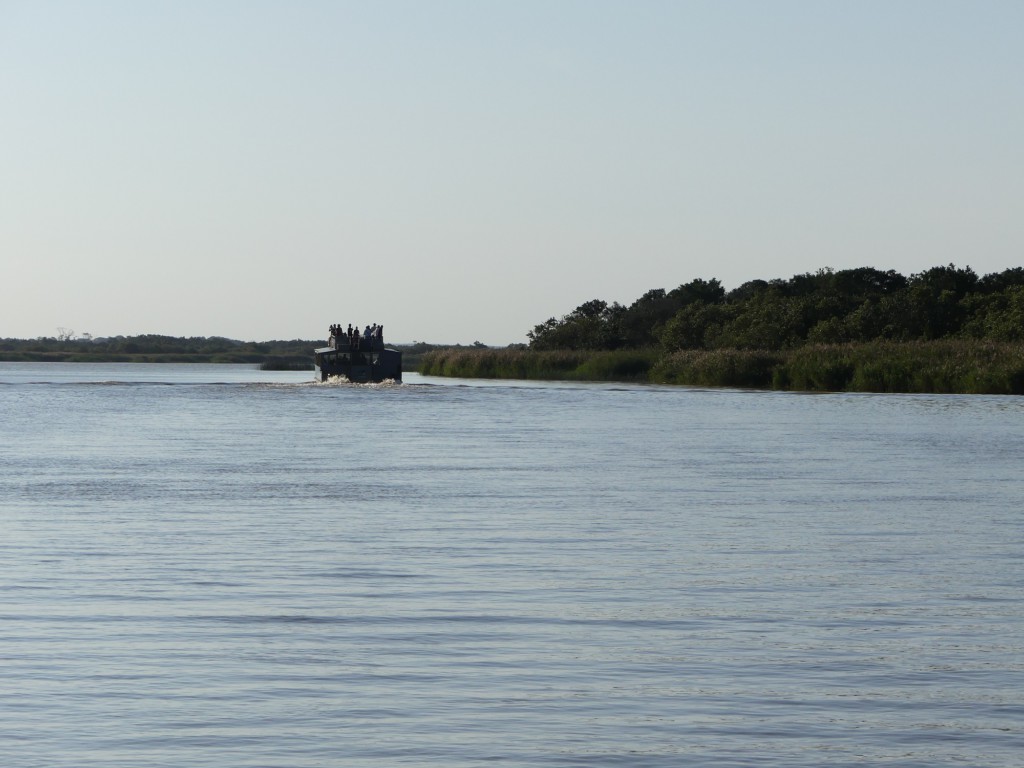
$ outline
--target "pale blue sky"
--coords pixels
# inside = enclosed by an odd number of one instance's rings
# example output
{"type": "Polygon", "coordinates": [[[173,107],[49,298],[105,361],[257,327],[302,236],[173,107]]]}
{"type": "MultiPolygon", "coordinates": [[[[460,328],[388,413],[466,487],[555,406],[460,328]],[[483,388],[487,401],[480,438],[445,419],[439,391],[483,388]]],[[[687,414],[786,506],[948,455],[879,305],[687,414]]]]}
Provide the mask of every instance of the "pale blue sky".
{"type": "Polygon", "coordinates": [[[503,344],[521,341],[532,326],[594,297],[628,304],[648,290],[716,276],[730,289],[749,279],[783,277],[828,266],[893,268],[907,274],[950,262],[986,273],[1024,264],[1024,3],[916,1],[784,2],[531,2],[216,2],[0,1],[0,337],[52,336],[62,327],[100,335],[155,333],[259,339],[320,337],[331,322],[383,323],[391,340],[503,344]]]}

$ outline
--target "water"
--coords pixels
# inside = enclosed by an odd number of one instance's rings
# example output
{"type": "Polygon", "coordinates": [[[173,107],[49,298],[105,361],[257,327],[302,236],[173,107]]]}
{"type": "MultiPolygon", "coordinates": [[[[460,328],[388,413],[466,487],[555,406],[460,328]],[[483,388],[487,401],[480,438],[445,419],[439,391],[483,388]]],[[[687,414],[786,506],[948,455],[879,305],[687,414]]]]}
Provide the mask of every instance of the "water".
{"type": "Polygon", "coordinates": [[[1002,397],[810,395],[629,386],[460,381],[409,377],[403,386],[321,385],[304,373],[275,373],[234,366],[6,364],[0,364],[0,764],[11,768],[197,766],[563,766],[1024,765],[1024,479],[1024,399],[1002,397]]]}

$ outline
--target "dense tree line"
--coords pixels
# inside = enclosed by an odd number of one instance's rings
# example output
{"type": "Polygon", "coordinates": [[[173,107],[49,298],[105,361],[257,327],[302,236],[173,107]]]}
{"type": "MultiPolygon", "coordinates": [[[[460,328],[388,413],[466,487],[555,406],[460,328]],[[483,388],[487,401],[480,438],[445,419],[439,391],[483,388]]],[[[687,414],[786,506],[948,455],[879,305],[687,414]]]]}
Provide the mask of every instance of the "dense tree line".
{"type": "Polygon", "coordinates": [[[749,281],[728,293],[717,279],[697,279],[671,290],[652,289],[628,306],[596,299],[583,304],[560,319],[551,318],[528,333],[531,350],[607,350],[658,347],[664,350],[733,349],[783,350],[813,344],[884,341],[929,341],[943,339],[974,339],[996,341],[1024,341],[1024,268],[1018,267],[980,277],[969,267],[961,268],[952,265],[935,267],[906,278],[893,270],[884,271],[868,267],[836,271],[827,269],[783,279],[749,281]]]}
{"type": "Polygon", "coordinates": [[[57,336],[32,339],[0,339],[0,359],[13,360],[99,360],[126,361],[141,359],[257,363],[272,359],[292,359],[309,361],[313,347],[324,345],[322,341],[301,340],[256,342],[234,340],[222,337],[176,337],[152,334],[103,338],[79,337],[62,330],[57,336]]]}

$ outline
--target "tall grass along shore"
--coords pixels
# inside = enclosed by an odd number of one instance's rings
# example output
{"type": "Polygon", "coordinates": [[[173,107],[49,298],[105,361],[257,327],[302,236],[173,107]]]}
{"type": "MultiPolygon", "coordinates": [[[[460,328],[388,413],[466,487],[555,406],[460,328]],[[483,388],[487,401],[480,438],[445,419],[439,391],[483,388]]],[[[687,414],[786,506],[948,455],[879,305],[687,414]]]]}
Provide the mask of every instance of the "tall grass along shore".
{"type": "Polygon", "coordinates": [[[788,350],[769,351],[729,349],[687,350],[665,353],[658,349],[599,351],[569,351],[517,349],[473,349],[435,350],[425,354],[418,369],[424,375],[481,378],[640,382],[683,385],[809,391],[965,393],[974,394],[1024,394],[1024,343],[981,342],[968,340],[939,340],[914,342],[876,342],[835,345],[810,345],[788,350]]]}

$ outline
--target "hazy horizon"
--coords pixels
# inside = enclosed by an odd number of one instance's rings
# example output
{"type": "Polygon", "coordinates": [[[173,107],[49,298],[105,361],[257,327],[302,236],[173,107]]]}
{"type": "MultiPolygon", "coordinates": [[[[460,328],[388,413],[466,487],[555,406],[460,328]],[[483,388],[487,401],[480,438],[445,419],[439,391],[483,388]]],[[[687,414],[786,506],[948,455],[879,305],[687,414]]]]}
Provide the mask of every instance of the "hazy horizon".
{"type": "Polygon", "coordinates": [[[256,340],[320,338],[330,323],[382,323],[391,339],[501,346],[523,341],[531,327],[593,298],[629,304],[651,288],[672,288],[696,278],[719,278],[728,289],[750,280],[867,266],[910,274],[950,262],[986,274],[1021,265],[1024,251],[1024,103],[1021,99],[1023,4],[1012,2],[717,3],[713,2],[312,2],[101,2],[0,2],[0,337],[35,338],[66,328],[98,337],[149,333],[256,340]]]}

